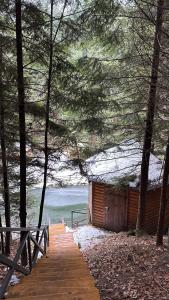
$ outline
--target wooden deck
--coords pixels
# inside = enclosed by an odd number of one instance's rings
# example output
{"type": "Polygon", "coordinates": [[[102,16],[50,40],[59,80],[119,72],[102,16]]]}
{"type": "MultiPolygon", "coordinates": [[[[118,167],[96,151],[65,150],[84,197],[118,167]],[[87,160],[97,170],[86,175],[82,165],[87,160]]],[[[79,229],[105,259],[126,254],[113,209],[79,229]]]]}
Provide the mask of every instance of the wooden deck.
{"type": "Polygon", "coordinates": [[[6,298],[22,300],[99,300],[100,298],[98,290],[95,286],[94,281],[78,247],[75,244],[73,240],[72,233],[65,233],[64,225],[61,224],[57,225],[51,225],[49,230],[50,236],[50,242],[46,257],[44,257],[38,261],[37,265],[33,269],[31,275],[22,278],[20,283],[12,287],[9,287],[6,298]]]}

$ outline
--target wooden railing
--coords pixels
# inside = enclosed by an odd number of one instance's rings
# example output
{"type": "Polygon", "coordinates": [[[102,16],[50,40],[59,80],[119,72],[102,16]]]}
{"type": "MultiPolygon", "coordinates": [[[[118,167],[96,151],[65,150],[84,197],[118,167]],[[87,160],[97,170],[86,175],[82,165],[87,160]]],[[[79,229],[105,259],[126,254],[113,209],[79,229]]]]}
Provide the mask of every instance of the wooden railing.
{"type": "Polygon", "coordinates": [[[85,208],[83,209],[72,210],[71,213],[71,226],[72,228],[77,227],[80,225],[84,224],[84,222],[88,220],[88,208],[85,208]],[[82,219],[80,219],[78,217],[78,219],[73,216],[75,215],[82,215],[86,217],[82,219]]]}
{"type": "Polygon", "coordinates": [[[45,256],[47,247],[49,244],[49,227],[46,225],[39,228],[15,228],[1,227],[0,230],[1,253],[0,256],[0,263],[7,267],[7,271],[5,276],[1,282],[0,289],[0,299],[2,299],[9,284],[12,276],[15,271],[27,275],[31,273],[32,267],[36,264],[38,257],[39,252],[45,256]],[[10,232],[12,236],[13,233],[18,234],[22,233],[19,239],[19,245],[17,249],[15,257],[11,259],[5,256],[3,251],[4,243],[4,235],[6,232],[10,232]],[[22,255],[26,250],[27,261],[26,265],[22,266],[22,255]],[[36,237],[37,233],[39,233],[39,237],[37,242],[36,237]]]}

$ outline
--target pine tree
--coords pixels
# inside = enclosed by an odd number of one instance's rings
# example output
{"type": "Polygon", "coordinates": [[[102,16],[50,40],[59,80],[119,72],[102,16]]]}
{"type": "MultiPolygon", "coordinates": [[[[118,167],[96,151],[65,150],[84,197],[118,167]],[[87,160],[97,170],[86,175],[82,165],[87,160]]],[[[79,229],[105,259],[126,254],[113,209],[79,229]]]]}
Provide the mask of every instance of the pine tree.
{"type": "MultiPolygon", "coordinates": [[[[1,97],[0,102],[0,131],[1,149],[2,163],[3,183],[3,189],[5,208],[5,219],[6,227],[10,227],[11,226],[10,207],[9,185],[8,171],[7,164],[6,146],[5,131],[5,119],[4,100],[4,90],[2,76],[3,55],[3,49],[4,48],[0,47],[0,63],[1,67],[0,72],[0,93],[1,97]]],[[[10,241],[11,237],[10,232],[7,232],[6,235],[5,250],[5,254],[8,255],[10,254],[10,241]]]]}
{"type": "Polygon", "coordinates": [[[140,192],[138,208],[138,212],[136,230],[138,232],[144,229],[144,216],[145,210],[146,196],[148,184],[148,177],[149,165],[150,155],[152,144],[153,131],[154,123],[154,116],[156,103],[157,91],[158,75],[160,58],[161,38],[162,32],[163,16],[164,4],[164,0],[157,0],[157,14],[155,27],[154,48],[153,52],[152,69],[151,73],[150,84],[148,104],[148,108],[146,122],[144,139],[143,150],[142,160],[141,167],[140,192]]]}
{"type": "Polygon", "coordinates": [[[165,159],[163,177],[161,192],[160,203],[159,217],[157,231],[157,237],[156,242],[157,246],[163,245],[163,241],[164,227],[165,217],[166,207],[168,199],[168,187],[169,169],[169,137],[168,139],[166,149],[165,159]]]}
{"type": "Polygon", "coordinates": [[[46,122],[45,129],[45,143],[44,147],[45,157],[44,172],[44,176],[42,192],[40,207],[39,217],[38,228],[40,228],[41,227],[43,212],[45,196],[47,180],[48,162],[48,154],[49,156],[48,149],[48,140],[49,120],[49,111],[50,107],[51,89],[52,80],[53,60],[53,8],[54,2],[55,1],[51,0],[51,6],[50,25],[50,38],[49,57],[49,67],[47,83],[47,92],[46,109],[45,118],[46,122]]]}
{"type": "MultiPolygon", "coordinates": [[[[23,64],[23,60],[22,37],[22,23],[21,4],[21,0],[15,0],[16,22],[16,39],[17,61],[17,79],[18,95],[19,117],[19,123],[20,145],[20,227],[26,227],[26,219],[27,215],[26,208],[26,136],[25,113],[25,91],[24,87],[23,64]]],[[[22,253],[22,262],[25,266],[27,263],[27,254],[26,249],[25,247],[22,253]]],[[[25,235],[21,231],[21,240],[25,235]]]]}

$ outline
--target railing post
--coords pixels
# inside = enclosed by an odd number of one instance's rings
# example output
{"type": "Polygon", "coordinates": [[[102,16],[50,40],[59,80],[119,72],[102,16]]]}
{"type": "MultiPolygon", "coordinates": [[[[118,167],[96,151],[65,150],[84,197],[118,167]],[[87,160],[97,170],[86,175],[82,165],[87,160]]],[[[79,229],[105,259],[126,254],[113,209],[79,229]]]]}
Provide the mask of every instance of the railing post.
{"type": "MultiPolygon", "coordinates": [[[[2,299],[6,290],[12,275],[15,269],[15,266],[9,268],[7,273],[2,282],[0,288],[0,299],[2,299]]],[[[24,231],[26,232],[23,232],[22,240],[20,240],[20,245],[18,249],[14,259],[13,258],[13,263],[16,264],[17,264],[18,261],[20,257],[25,246],[26,240],[27,240],[28,232],[24,231]]]]}
{"type": "MultiPolygon", "coordinates": [[[[4,236],[2,231],[0,235],[1,237],[1,249],[3,255],[5,253],[4,240],[4,236]]],[[[2,223],[1,214],[0,217],[0,227],[2,227],[2,223]]]]}
{"type": "Polygon", "coordinates": [[[44,250],[46,256],[47,244],[47,235],[46,228],[44,228],[44,250]]]}
{"type": "MultiPolygon", "coordinates": [[[[40,238],[38,242],[36,242],[38,241],[32,238],[34,237],[31,237],[31,238],[35,244],[33,256],[33,263],[32,261],[33,266],[35,265],[38,257],[39,249],[41,248],[40,246],[44,237],[44,235],[45,231],[43,230],[40,238]]],[[[43,252],[43,256],[44,254],[44,250],[42,249],[39,251],[43,252]]],[[[39,230],[40,232],[40,229],[39,230]]]]}
{"type": "Polygon", "coordinates": [[[29,265],[30,273],[32,269],[32,260],[31,247],[31,243],[30,236],[28,236],[27,244],[28,246],[28,251],[29,265]]]}
{"type": "Polygon", "coordinates": [[[3,232],[1,232],[1,249],[3,255],[5,253],[4,240],[3,232]]]}
{"type": "Polygon", "coordinates": [[[91,215],[90,210],[91,209],[87,208],[88,214],[88,224],[90,225],[92,223],[91,220],[91,215]]]}
{"type": "MultiPolygon", "coordinates": [[[[7,272],[4,278],[1,283],[0,290],[0,299],[2,299],[9,283],[12,275],[15,270],[22,273],[22,274],[27,275],[31,272],[32,268],[35,265],[38,255],[39,250],[43,255],[45,255],[47,250],[47,246],[49,242],[49,228],[48,226],[44,226],[41,228],[6,228],[1,226],[0,234],[0,238],[2,247],[3,249],[3,233],[6,232],[22,232],[22,235],[20,239],[20,243],[15,256],[13,259],[9,259],[3,255],[2,254],[0,255],[1,261],[1,263],[8,267],[7,272]],[[31,232],[31,231],[40,232],[41,230],[42,234],[40,238],[39,237],[38,243],[36,240],[31,232]],[[24,252],[26,248],[26,261],[29,267],[29,271],[25,266],[25,261],[24,259],[24,264],[22,260],[22,255],[24,252]],[[36,252],[34,257],[32,254],[32,241],[35,245],[36,252]],[[43,238],[44,240],[44,250],[41,246],[41,243],[43,243],[43,238]],[[20,259],[21,257],[21,264],[17,264],[20,259]]],[[[25,260],[25,255],[23,257],[25,260]]]]}
{"type": "Polygon", "coordinates": [[[73,211],[71,211],[71,226],[73,229],[73,211]]]}
{"type": "Polygon", "coordinates": [[[48,240],[48,247],[49,245],[49,225],[47,228],[48,240]]]}
{"type": "MultiPolygon", "coordinates": [[[[21,261],[23,266],[26,266],[28,262],[28,258],[27,251],[26,242],[25,245],[21,254],[21,261]]],[[[28,231],[24,232],[23,230],[23,232],[21,231],[20,241],[22,244],[22,240],[26,239],[25,238],[25,234],[29,232],[28,231]]]]}

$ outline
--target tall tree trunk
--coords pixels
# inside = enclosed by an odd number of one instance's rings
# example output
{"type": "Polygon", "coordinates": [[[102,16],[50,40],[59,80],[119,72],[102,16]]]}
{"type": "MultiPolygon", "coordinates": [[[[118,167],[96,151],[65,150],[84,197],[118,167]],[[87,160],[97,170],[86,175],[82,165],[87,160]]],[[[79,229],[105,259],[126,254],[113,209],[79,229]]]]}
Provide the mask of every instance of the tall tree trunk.
{"type": "MultiPolygon", "coordinates": [[[[47,180],[48,162],[48,138],[49,118],[49,111],[50,105],[51,87],[52,75],[53,55],[53,0],[51,0],[51,6],[50,25],[50,47],[49,52],[50,50],[49,57],[49,68],[48,75],[47,90],[46,109],[46,113],[45,120],[46,118],[45,131],[45,136],[44,151],[45,155],[44,174],[43,185],[41,198],[40,209],[39,215],[38,228],[40,228],[42,223],[43,212],[45,196],[47,180]]],[[[38,238],[39,234],[38,236],[37,234],[37,240],[38,238]]]]}
{"type": "MultiPolygon", "coordinates": [[[[5,131],[5,120],[4,103],[3,90],[2,73],[2,69],[0,69],[0,99],[0,129],[1,149],[2,163],[3,183],[3,190],[5,209],[5,219],[6,227],[10,227],[11,226],[10,209],[10,200],[9,193],[8,174],[7,166],[6,151],[5,131]]],[[[11,237],[10,232],[7,232],[6,235],[5,250],[5,254],[8,255],[10,254],[10,239],[11,237]]],[[[0,65],[2,65],[2,49],[0,49],[0,65]]]]}
{"type": "Polygon", "coordinates": [[[149,91],[148,110],[147,115],[145,132],[144,139],[142,159],[141,168],[140,190],[140,194],[138,206],[138,211],[136,229],[137,233],[144,229],[144,222],[145,206],[147,190],[148,182],[148,177],[149,165],[151,146],[153,133],[154,117],[156,101],[157,86],[158,80],[158,76],[160,57],[160,47],[162,31],[163,18],[164,0],[157,0],[157,15],[156,19],[155,32],[153,57],[151,75],[150,87],[149,91]]]}
{"type": "Polygon", "coordinates": [[[168,194],[168,186],[169,168],[169,136],[168,138],[166,150],[165,159],[164,169],[162,186],[160,202],[159,218],[158,222],[157,233],[157,238],[156,242],[157,246],[162,245],[163,245],[163,235],[165,218],[165,214],[167,202],[168,194]]]}
{"type": "MultiPolygon", "coordinates": [[[[21,4],[21,0],[15,0],[16,18],[16,39],[17,61],[17,82],[18,94],[19,116],[19,123],[20,145],[20,226],[22,227],[26,227],[26,218],[27,214],[26,209],[26,142],[25,109],[25,94],[24,87],[23,64],[23,60],[22,37],[22,27],[21,4]]],[[[24,264],[24,256],[25,258],[25,264],[26,262],[26,251],[25,249],[22,260],[24,264]]],[[[21,233],[21,239],[23,235],[21,233]]]]}

